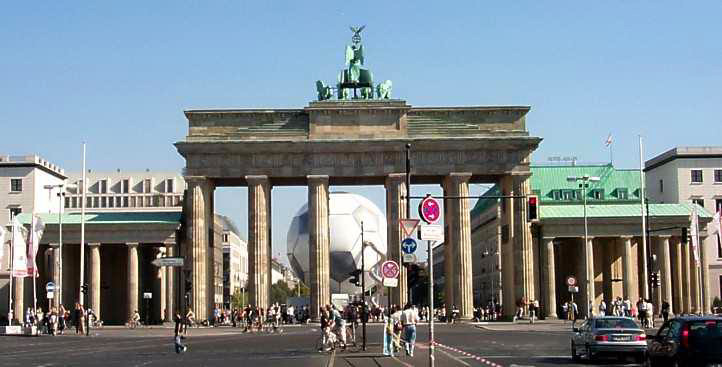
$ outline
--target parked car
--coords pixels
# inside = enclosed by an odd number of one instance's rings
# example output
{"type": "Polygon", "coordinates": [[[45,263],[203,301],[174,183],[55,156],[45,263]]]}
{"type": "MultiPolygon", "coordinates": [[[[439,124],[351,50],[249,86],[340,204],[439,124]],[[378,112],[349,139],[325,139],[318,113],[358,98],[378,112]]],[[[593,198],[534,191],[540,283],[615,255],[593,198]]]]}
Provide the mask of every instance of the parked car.
{"type": "Polygon", "coordinates": [[[687,366],[722,367],[722,317],[714,316],[705,317],[699,316],[684,316],[670,319],[662,325],[655,336],[649,335],[648,366],[687,366]]]}
{"type": "Polygon", "coordinates": [[[617,357],[625,357],[632,355],[638,363],[644,362],[646,358],[647,347],[646,334],[633,319],[625,317],[605,316],[601,317],[594,317],[587,320],[578,328],[573,328],[573,334],[571,340],[571,354],[574,361],[580,360],[581,354],[585,355],[588,360],[592,361],[600,355],[611,355],[617,357]]]}

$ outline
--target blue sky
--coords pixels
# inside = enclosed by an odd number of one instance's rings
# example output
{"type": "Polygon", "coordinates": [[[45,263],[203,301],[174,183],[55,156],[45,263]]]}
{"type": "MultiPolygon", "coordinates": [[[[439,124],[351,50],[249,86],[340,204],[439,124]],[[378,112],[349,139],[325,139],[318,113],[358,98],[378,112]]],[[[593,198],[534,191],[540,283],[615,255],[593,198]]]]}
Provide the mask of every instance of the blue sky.
{"type": "MultiPolygon", "coordinates": [[[[391,79],[394,83],[394,96],[416,106],[483,105],[530,105],[527,126],[532,134],[545,138],[533,161],[544,162],[550,156],[573,155],[586,162],[605,162],[610,156],[602,143],[610,132],[614,138],[615,165],[627,168],[638,167],[637,135],[645,136],[646,159],[676,145],[722,145],[720,107],[722,78],[722,49],[720,45],[722,1],[676,2],[672,1],[538,2],[384,2],[184,1],[63,3],[42,1],[6,3],[0,16],[0,101],[1,151],[13,154],[37,153],[71,171],[80,169],[81,140],[88,143],[88,167],[95,170],[130,169],[179,170],[184,162],[171,144],[183,138],[187,128],[183,109],[214,107],[302,107],[315,97],[314,80],[333,81],[343,62],[343,51],[351,36],[348,25],[368,25],[363,34],[367,65],[378,80],[391,79]]],[[[290,221],[283,213],[295,212],[303,203],[303,188],[274,189],[274,253],[285,253],[285,232],[290,221]]],[[[217,209],[235,219],[242,231],[246,228],[246,189],[222,189],[217,192],[217,209]]],[[[382,188],[349,188],[368,196],[383,209],[382,188]]],[[[418,187],[417,192],[439,192],[436,187],[418,187]]]]}

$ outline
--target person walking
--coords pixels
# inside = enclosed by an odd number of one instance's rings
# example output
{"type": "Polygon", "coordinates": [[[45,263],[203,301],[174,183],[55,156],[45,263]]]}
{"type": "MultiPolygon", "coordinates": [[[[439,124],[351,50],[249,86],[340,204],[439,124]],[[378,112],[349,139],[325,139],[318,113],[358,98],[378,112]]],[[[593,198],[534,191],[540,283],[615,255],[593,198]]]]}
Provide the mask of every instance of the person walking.
{"type": "Polygon", "coordinates": [[[419,321],[418,313],[415,308],[411,304],[407,304],[404,309],[401,316],[401,323],[403,328],[405,341],[405,351],[407,356],[413,357],[414,348],[416,339],[416,325],[419,321]]]}
{"type": "Polygon", "coordinates": [[[670,304],[666,301],[665,300],[662,304],[661,310],[661,314],[663,318],[663,322],[666,323],[668,320],[669,316],[670,304]]]}
{"type": "Polygon", "coordinates": [[[599,305],[599,312],[600,316],[605,316],[607,313],[607,305],[603,298],[599,305]]]}

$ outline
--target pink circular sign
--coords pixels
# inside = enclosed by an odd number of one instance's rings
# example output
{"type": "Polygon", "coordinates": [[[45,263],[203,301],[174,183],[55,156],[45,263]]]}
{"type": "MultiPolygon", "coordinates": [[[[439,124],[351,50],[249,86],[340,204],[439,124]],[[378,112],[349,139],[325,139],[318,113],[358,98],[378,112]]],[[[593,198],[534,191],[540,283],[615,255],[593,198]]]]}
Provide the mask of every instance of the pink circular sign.
{"type": "Polygon", "coordinates": [[[439,220],[440,216],[440,207],[438,202],[433,197],[429,196],[424,198],[419,205],[419,214],[422,219],[429,224],[434,223],[439,220]]]}
{"type": "Polygon", "coordinates": [[[382,268],[381,270],[384,278],[397,278],[399,274],[399,267],[397,263],[393,261],[386,261],[382,264],[382,268]]]}

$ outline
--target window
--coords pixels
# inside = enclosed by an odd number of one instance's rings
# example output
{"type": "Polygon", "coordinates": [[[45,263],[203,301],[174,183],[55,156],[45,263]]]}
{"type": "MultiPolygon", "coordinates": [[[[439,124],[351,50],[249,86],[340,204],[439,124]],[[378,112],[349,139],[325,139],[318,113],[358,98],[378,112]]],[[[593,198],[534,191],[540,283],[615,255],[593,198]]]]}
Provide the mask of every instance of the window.
{"type": "Polygon", "coordinates": [[[107,206],[107,197],[102,197],[101,200],[101,206],[102,208],[106,208],[107,206]]]}
{"type": "Polygon", "coordinates": [[[151,180],[149,179],[145,179],[143,183],[143,193],[151,193],[151,180]]]}
{"type": "Polygon", "coordinates": [[[136,197],[130,197],[130,207],[136,207],[136,197]]]}
{"type": "Polygon", "coordinates": [[[10,182],[11,189],[9,190],[12,192],[22,192],[22,179],[20,178],[16,179],[11,179],[10,182]]]}
{"type": "Polygon", "coordinates": [[[592,191],[592,195],[595,200],[604,200],[604,190],[602,189],[595,189],[592,191]]]}
{"type": "Polygon", "coordinates": [[[14,208],[9,208],[10,216],[10,217],[14,217],[18,215],[22,212],[22,209],[19,207],[12,207],[14,208]]]}
{"type": "Polygon", "coordinates": [[[99,206],[99,199],[98,197],[94,197],[93,200],[93,207],[98,208],[99,206]]]}
{"type": "Polygon", "coordinates": [[[115,202],[115,207],[122,207],[122,199],[121,197],[117,197],[115,198],[116,204],[115,202]]]}
{"type": "Polygon", "coordinates": [[[78,206],[78,198],[76,197],[72,197],[72,206],[73,208],[77,208],[78,206]]]}
{"type": "Polygon", "coordinates": [[[553,190],[552,193],[553,199],[556,200],[561,200],[562,197],[561,190],[553,190]]]}
{"type": "Polygon", "coordinates": [[[108,180],[100,180],[99,183],[99,189],[101,194],[106,194],[108,189],[108,180]]]}
{"type": "Polygon", "coordinates": [[[703,181],[703,171],[701,170],[691,170],[691,183],[702,183],[703,181]]]}
{"type": "Polygon", "coordinates": [[[562,193],[563,200],[575,200],[576,198],[576,191],[574,190],[563,190],[562,193]]]}
{"type": "Polygon", "coordinates": [[[659,189],[660,193],[663,193],[664,191],[664,182],[661,178],[659,181],[659,189]]]}
{"type": "Polygon", "coordinates": [[[149,196],[146,196],[145,199],[145,206],[147,207],[151,207],[152,205],[151,200],[153,199],[149,196]]]}
{"type": "Polygon", "coordinates": [[[704,200],[702,199],[692,199],[692,203],[695,204],[700,205],[698,206],[704,207],[704,200]]]}
{"type": "Polygon", "coordinates": [[[86,202],[85,207],[92,207],[92,198],[90,197],[86,197],[86,202]]]}
{"type": "Polygon", "coordinates": [[[714,170],[714,182],[717,183],[722,183],[722,169],[718,169],[714,170]]]}
{"type": "Polygon", "coordinates": [[[628,200],[628,189],[626,188],[621,188],[617,189],[617,195],[618,199],[623,200],[628,200]]]}
{"type": "Polygon", "coordinates": [[[166,182],[166,193],[170,193],[174,192],[174,179],[167,179],[166,182]]]}
{"type": "Polygon", "coordinates": [[[115,203],[115,201],[113,197],[109,197],[108,200],[108,206],[109,208],[113,208],[115,203]]]}
{"type": "Polygon", "coordinates": [[[715,212],[718,211],[722,210],[722,199],[715,199],[715,212]]]}
{"type": "Polygon", "coordinates": [[[126,195],[126,197],[123,197],[123,202],[122,206],[127,208],[129,205],[129,199],[126,195]]]}
{"type": "Polygon", "coordinates": [[[128,179],[123,179],[121,182],[121,193],[127,194],[128,192],[129,194],[130,180],[128,179]]]}
{"type": "Polygon", "coordinates": [[[65,208],[70,208],[70,199],[69,197],[65,197],[65,205],[64,203],[65,208]]]}

